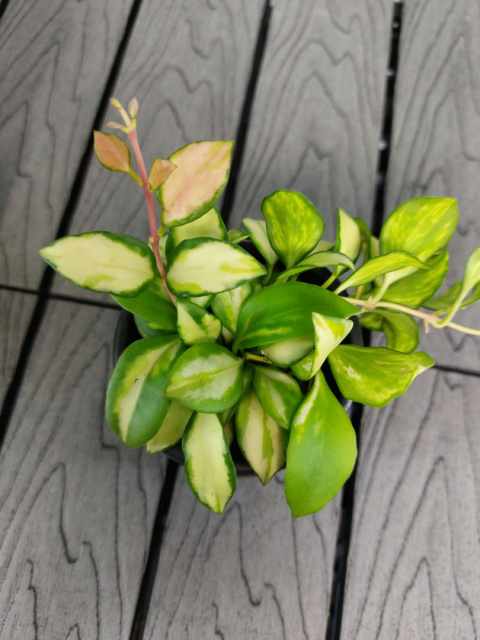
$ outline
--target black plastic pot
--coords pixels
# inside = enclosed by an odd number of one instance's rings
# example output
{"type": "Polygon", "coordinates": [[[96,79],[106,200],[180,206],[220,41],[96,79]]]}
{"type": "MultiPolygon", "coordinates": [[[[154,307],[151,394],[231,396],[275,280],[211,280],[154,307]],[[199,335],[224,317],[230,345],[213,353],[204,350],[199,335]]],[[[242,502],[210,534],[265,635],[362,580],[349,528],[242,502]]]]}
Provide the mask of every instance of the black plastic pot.
{"type": "MultiPolygon", "coordinates": [[[[113,352],[114,365],[122,353],[132,342],[141,339],[136,327],[133,315],[122,309],[115,333],[113,352]]],[[[238,475],[249,475],[254,473],[245,460],[236,441],[234,441],[230,448],[232,456],[238,475]]],[[[340,392],[327,362],[322,368],[322,370],[330,387],[348,414],[353,404],[351,400],[345,399],[340,392]]],[[[326,269],[315,269],[303,274],[302,281],[312,284],[317,284],[326,280],[330,274],[326,269]]],[[[352,330],[345,340],[344,344],[352,344],[363,345],[362,333],[358,321],[354,318],[354,325],[352,330]]],[[[177,444],[164,452],[169,458],[180,464],[184,464],[184,457],[181,444],[177,444]]],[[[332,287],[338,286],[338,282],[332,285],[332,287]]]]}

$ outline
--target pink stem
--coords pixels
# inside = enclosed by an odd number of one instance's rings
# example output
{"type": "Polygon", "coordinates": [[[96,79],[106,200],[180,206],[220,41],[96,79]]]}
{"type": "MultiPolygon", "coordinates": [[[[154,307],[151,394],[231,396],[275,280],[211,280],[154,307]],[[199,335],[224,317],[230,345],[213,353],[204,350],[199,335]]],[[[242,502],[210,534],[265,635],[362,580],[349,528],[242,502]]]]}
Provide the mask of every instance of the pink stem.
{"type": "Polygon", "coordinates": [[[176,299],[167,286],[165,269],[159,251],[159,237],[157,232],[157,228],[153,195],[148,186],[148,176],[138,140],[137,130],[134,128],[129,131],[128,135],[138,166],[142,183],[142,187],[147,204],[150,228],[151,242],[152,249],[155,256],[158,269],[162,279],[163,285],[171,299],[174,305],[176,305],[176,299]]]}

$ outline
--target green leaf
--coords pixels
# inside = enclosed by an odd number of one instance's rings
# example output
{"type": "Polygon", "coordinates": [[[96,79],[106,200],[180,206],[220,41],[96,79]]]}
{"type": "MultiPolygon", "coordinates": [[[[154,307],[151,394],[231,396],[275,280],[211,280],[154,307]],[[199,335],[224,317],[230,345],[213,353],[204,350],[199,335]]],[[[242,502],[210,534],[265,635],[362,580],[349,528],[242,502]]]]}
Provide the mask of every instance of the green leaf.
{"type": "Polygon", "coordinates": [[[303,395],[296,380],[282,371],[269,367],[253,366],[253,385],[259,401],[267,414],[277,423],[286,430],[290,429],[292,419],[295,413],[303,399],[303,395]]]}
{"type": "Polygon", "coordinates": [[[128,298],[112,295],[112,298],[122,307],[136,316],[152,324],[157,328],[174,333],[177,331],[176,324],[176,310],[161,283],[155,280],[150,282],[146,289],[134,298],[128,298]]]}
{"type": "Polygon", "coordinates": [[[278,261],[278,257],[271,245],[267,232],[266,222],[264,221],[245,218],[241,223],[248,232],[252,242],[257,249],[265,259],[268,265],[273,266],[278,261]]]}
{"type": "Polygon", "coordinates": [[[236,288],[216,295],[212,303],[212,310],[222,323],[232,334],[236,334],[238,315],[241,308],[246,299],[252,294],[251,284],[247,283],[236,288]]]}
{"type": "Polygon", "coordinates": [[[250,389],[243,397],[235,414],[237,441],[244,456],[264,486],[285,463],[285,449],[280,426],[265,411],[258,399],[254,390],[250,389]]]}
{"type": "Polygon", "coordinates": [[[167,396],[196,411],[207,413],[219,413],[233,406],[238,400],[242,392],[242,373],[243,361],[225,348],[217,344],[200,343],[187,350],[177,361],[170,372],[166,392],[167,396]]]}
{"type": "Polygon", "coordinates": [[[185,299],[205,309],[209,307],[213,301],[215,297],[215,295],[211,294],[212,295],[202,296],[193,296],[189,298],[185,299]]]}
{"type": "Polygon", "coordinates": [[[350,332],[353,326],[353,321],[327,316],[317,313],[313,313],[312,317],[315,333],[315,350],[291,368],[296,377],[302,380],[307,380],[313,377],[320,369],[323,365],[327,357],[346,337],[350,332]]]}
{"type": "Polygon", "coordinates": [[[137,316],[134,316],[134,320],[138,331],[142,338],[154,337],[170,335],[173,333],[176,333],[176,325],[174,330],[166,329],[163,327],[152,322],[147,321],[137,316]]]}
{"type": "Polygon", "coordinates": [[[372,257],[376,257],[372,255],[372,236],[370,230],[365,222],[361,218],[355,217],[353,219],[357,225],[360,233],[361,246],[361,250],[363,255],[363,263],[367,262],[372,257]]]}
{"type": "Polygon", "coordinates": [[[294,276],[311,269],[318,268],[322,268],[334,266],[343,265],[350,269],[354,270],[355,267],[352,261],[346,256],[342,254],[329,251],[323,251],[325,252],[312,253],[293,267],[290,268],[279,274],[276,280],[277,283],[287,280],[289,277],[294,276]]]}
{"type": "Polygon", "coordinates": [[[40,251],[41,257],[53,268],[73,283],[86,289],[129,297],[135,296],[145,289],[156,275],[156,268],[153,254],[148,245],[130,236],[105,232],[92,232],[83,234],[62,237],[40,251]]]}
{"type": "Polygon", "coordinates": [[[192,414],[192,410],[174,401],[172,401],[159,430],[153,438],[147,442],[147,452],[152,454],[166,450],[181,441],[187,424],[190,419],[192,414]]]}
{"type": "Polygon", "coordinates": [[[425,301],[431,298],[441,285],[445,277],[448,270],[448,252],[443,252],[440,254],[429,258],[425,263],[429,270],[417,271],[411,275],[403,278],[391,284],[382,297],[383,301],[394,302],[415,309],[423,305],[425,301]]]}
{"type": "Polygon", "coordinates": [[[285,495],[293,517],[298,517],[311,514],[323,508],[338,492],[352,473],[355,464],[357,453],[355,432],[349,419],[343,408],[330,389],[322,373],[318,372],[311,390],[297,412],[293,420],[287,452],[287,466],[285,476],[285,495]]]}
{"type": "Polygon", "coordinates": [[[188,345],[193,345],[203,342],[216,342],[221,333],[222,325],[220,321],[206,311],[200,306],[188,301],[177,300],[177,320],[178,332],[183,342],[188,345]]]}
{"type": "Polygon", "coordinates": [[[177,167],[157,191],[157,197],[162,207],[162,221],[164,225],[172,227],[185,224],[199,218],[212,208],[220,196],[226,184],[229,175],[233,145],[232,141],[203,141],[190,144],[176,151],[168,160],[177,167]]]}
{"type": "MultiPolygon", "coordinates": [[[[419,343],[419,331],[418,324],[412,316],[404,313],[381,309],[377,308],[374,313],[365,314],[376,318],[371,320],[367,319],[367,324],[361,323],[368,328],[372,328],[373,324],[377,326],[379,321],[379,327],[372,330],[384,332],[387,340],[387,348],[404,353],[410,353],[416,349],[419,343]],[[370,323],[370,327],[366,326],[370,323]]],[[[360,320],[363,320],[361,315],[360,320]]]]}
{"type": "Polygon", "coordinates": [[[236,472],[222,425],[216,415],[199,413],[194,415],[187,426],[183,439],[183,450],[185,457],[185,474],[187,481],[196,497],[202,504],[216,513],[222,513],[236,488],[236,472]]]}
{"type": "Polygon", "coordinates": [[[167,281],[169,288],[176,296],[183,297],[218,293],[235,288],[266,273],[265,268],[242,248],[232,244],[213,239],[198,238],[183,241],[174,251],[171,255],[167,273],[167,281]]]}
{"type": "MultiPolygon", "coordinates": [[[[463,301],[466,297],[470,290],[474,288],[480,281],[480,246],[470,254],[470,255],[467,261],[461,287],[457,297],[452,307],[443,321],[438,326],[442,326],[452,319],[455,314],[460,308],[463,301]]],[[[473,294],[476,300],[477,291],[473,294]]]]}
{"type": "Polygon", "coordinates": [[[350,345],[339,345],[330,355],[328,359],[331,369],[342,395],[357,402],[376,407],[382,407],[394,398],[404,393],[417,375],[434,365],[433,359],[424,352],[418,352],[411,354],[405,354],[381,347],[362,347],[350,345]]]}
{"type": "Polygon", "coordinates": [[[172,252],[183,240],[205,237],[223,240],[227,240],[227,232],[222,219],[218,211],[214,208],[212,208],[200,218],[179,227],[174,227],[170,229],[166,246],[166,252],[169,259],[172,252]]]}
{"type": "Polygon", "coordinates": [[[309,334],[288,340],[283,341],[267,346],[263,346],[262,350],[270,361],[274,364],[280,367],[288,367],[293,365],[309,353],[313,347],[315,341],[313,332],[310,332],[309,334]]]}
{"type": "Polygon", "coordinates": [[[338,296],[318,286],[297,282],[286,282],[263,289],[247,300],[242,307],[239,315],[236,341],[234,345],[234,350],[257,346],[268,345],[313,333],[312,311],[335,317],[344,318],[359,313],[356,308],[338,296]]]}
{"type": "Polygon", "coordinates": [[[262,205],[262,211],[265,218],[268,236],[271,245],[275,252],[281,259],[288,269],[306,256],[317,244],[323,234],[324,226],[324,220],[310,201],[304,196],[298,192],[282,190],[274,193],[263,200],[262,205]]]}
{"type": "MultiPolygon", "coordinates": [[[[412,254],[423,262],[435,254],[444,250],[454,232],[458,218],[458,210],[456,200],[449,198],[420,197],[411,200],[401,205],[390,214],[383,226],[380,236],[380,253],[384,254],[398,250],[404,251],[412,254]]],[[[410,268],[403,271],[398,271],[388,277],[390,283],[412,273],[410,268]]]]}
{"type": "Polygon", "coordinates": [[[169,409],[170,401],[164,394],[168,373],[172,364],[184,348],[178,336],[167,336],[140,340],[133,343],[122,353],[115,367],[107,389],[106,404],[107,419],[112,429],[130,447],[138,447],[148,442],[157,432],[169,409]]]}
{"type": "Polygon", "coordinates": [[[383,331],[382,324],[383,326],[383,318],[375,312],[368,312],[363,314],[358,317],[360,325],[371,331],[376,331],[380,332],[383,331]]]}
{"type": "Polygon", "coordinates": [[[227,235],[227,241],[233,244],[238,244],[243,241],[249,238],[249,234],[245,233],[244,231],[236,228],[228,230],[227,235]]]}
{"type": "MultiPolygon", "coordinates": [[[[360,254],[361,248],[361,236],[359,228],[355,220],[344,211],[338,207],[337,230],[337,236],[334,251],[345,255],[355,262],[360,254]]],[[[337,277],[347,269],[345,267],[337,266],[334,272],[337,277]]]]}
{"type": "Polygon", "coordinates": [[[429,268],[414,256],[403,251],[393,251],[389,253],[371,259],[360,267],[339,286],[335,291],[337,294],[349,287],[355,287],[372,281],[382,275],[394,271],[399,270],[405,267],[413,267],[416,269],[425,269],[429,268]]]}
{"type": "MultiPolygon", "coordinates": [[[[442,294],[436,297],[430,299],[423,304],[423,306],[431,310],[442,313],[447,312],[454,303],[458,296],[462,286],[462,282],[458,281],[442,294]]],[[[480,301],[480,283],[477,283],[474,288],[472,294],[461,303],[460,308],[461,309],[465,308],[479,301],[480,301]]]]}

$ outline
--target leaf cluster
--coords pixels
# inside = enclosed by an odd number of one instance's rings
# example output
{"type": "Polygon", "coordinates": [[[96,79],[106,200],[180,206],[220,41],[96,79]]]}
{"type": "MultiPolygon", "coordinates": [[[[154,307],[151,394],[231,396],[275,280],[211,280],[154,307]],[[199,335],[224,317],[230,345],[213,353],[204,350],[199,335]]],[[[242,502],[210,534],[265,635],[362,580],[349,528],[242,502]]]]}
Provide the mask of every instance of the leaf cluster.
{"type": "Polygon", "coordinates": [[[323,241],[324,218],[301,193],[281,189],[263,200],[263,220],[244,219],[242,229],[227,230],[215,206],[228,180],[233,143],[204,141],[187,145],[167,159],[155,158],[147,182],[132,170],[129,147],[117,136],[96,133],[95,150],[103,166],[126,173],[156,196],[163,212],[157,242],[161,265],[156,261],[150,245],[131,237],[104,231],[64,237],[40,251],[43,258],[62,275],[83,288],[110,294],[119,305],[133,314],[141,338],[128,347],[117,362],[108,387],[106,408],[109,425],[130,448],[144,445],[151,454],[182,443],[187,480],[200,503],[221,514],[235,491],[236,475],[230,444],[235,438],[246,460],[264,485],[285,465],[285,495],[294,518],[318,511],[337,494],[353,470],[357,454],[355,433],[349,418],[321,370],[327,363],[343,397],[379,408],[406,391],[417,375],[435,364],[425,352],[415,352],[419,342],[418,318],[430,327],[455,326],[451,320],[458,310],[480,300],[480,247],[468,259],[463,280],[437,296],[448,270],[447,247],[459,217],[454,199],[418,197],[398,207],[388,218],[378,238],[373,237],[364,223],[339,209],[335,242],[323,241]],[[344,344],[356,318],[366,328],[385,333],[386,348],[344,344]],[[302,273],[321,267],[330,269],[331,274],[314,285],[296,280],[302,273]],[[241,243],[249,237],[259,259],[241,243]]]}

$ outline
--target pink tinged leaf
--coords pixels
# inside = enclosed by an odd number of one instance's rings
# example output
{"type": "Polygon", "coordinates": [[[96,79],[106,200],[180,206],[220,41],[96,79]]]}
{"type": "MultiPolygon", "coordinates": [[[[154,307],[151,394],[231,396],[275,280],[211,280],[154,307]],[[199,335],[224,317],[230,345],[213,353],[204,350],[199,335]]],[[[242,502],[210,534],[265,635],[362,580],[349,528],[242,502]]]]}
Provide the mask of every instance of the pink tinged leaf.
{"type": "Polygon", "coordinates": [[[101,164],[106,168],[113,171],[118,171],[127,173],[131,172],[130,150],[124,141],[116,135],[95,131],[94,134],[94,146],[97,157],[101,164]]]}
{"type": "Polygon", "coordinates": [[[233,141],[204,141],[190,144],[174,153],[169,159],[178,167],[175,171],[159,190],[158,196],[163,208],[162,216],[164,225],[175,226],[184,224],[200,217],[214,206],[227,182],[230,169],[233,141]]]}
{"type": "Polygon", "coordinates": [[[160,158],[156,158],[153,163],[148,182],[150,190],[154,191],[158,189],[167,179],[177,166],[167,160],[160,158]]]}

